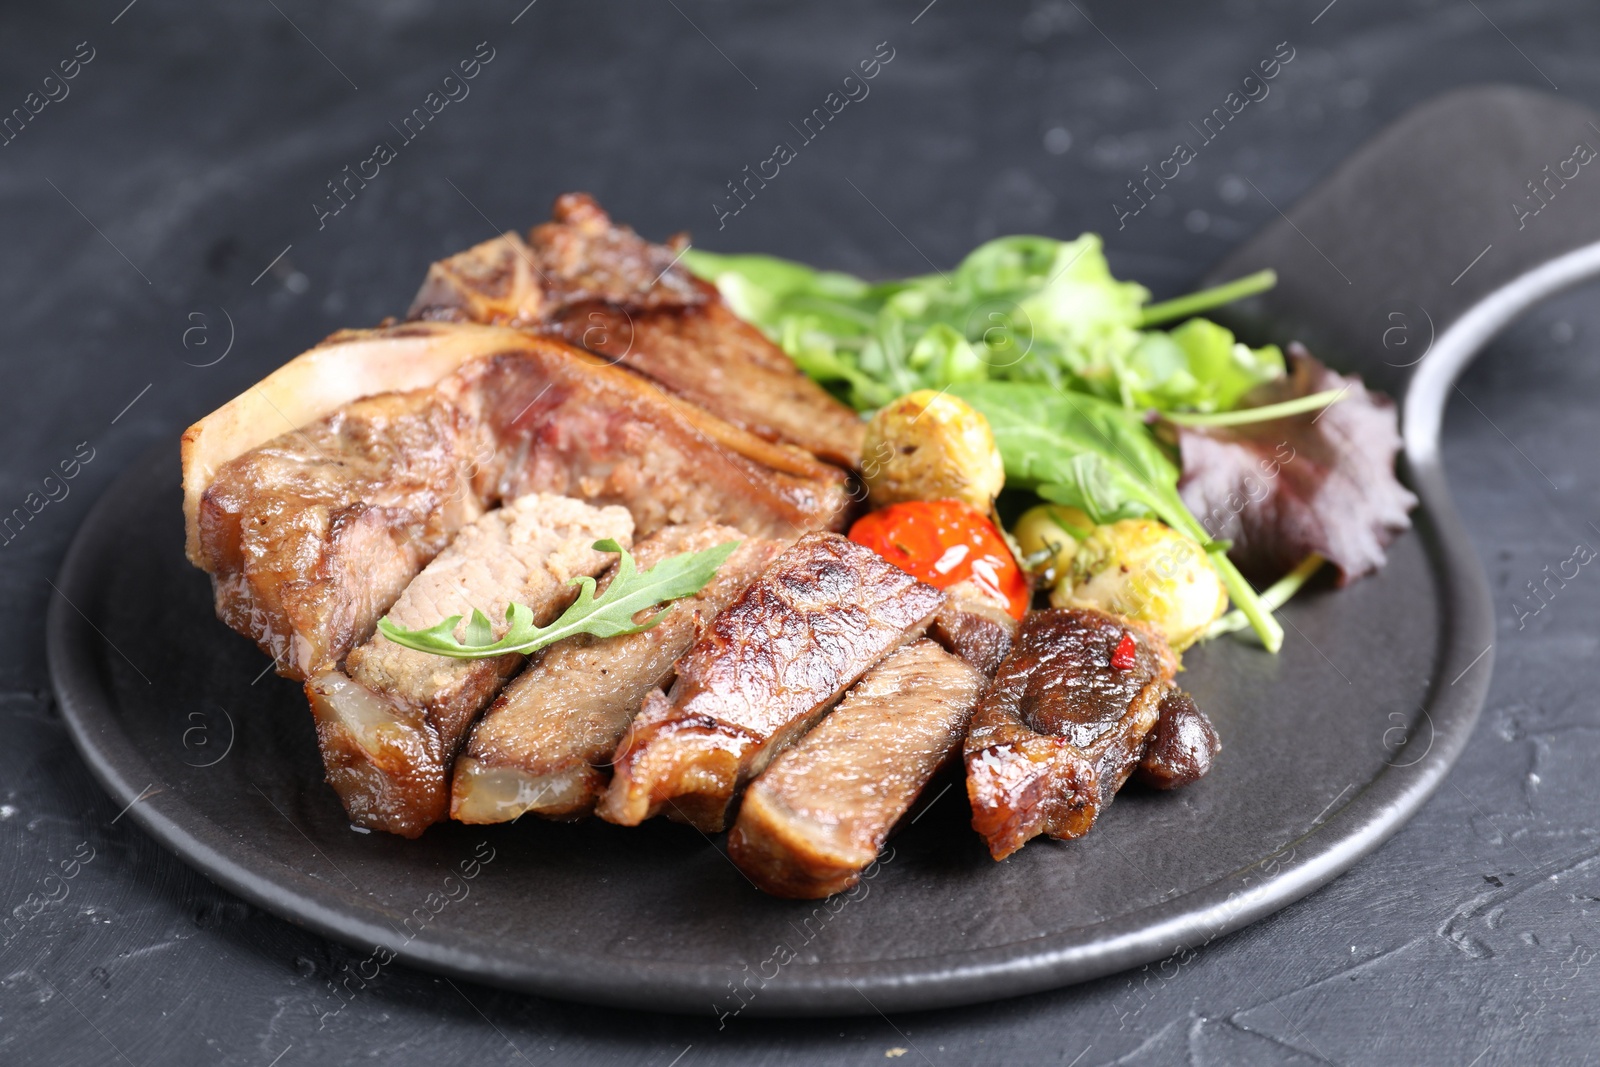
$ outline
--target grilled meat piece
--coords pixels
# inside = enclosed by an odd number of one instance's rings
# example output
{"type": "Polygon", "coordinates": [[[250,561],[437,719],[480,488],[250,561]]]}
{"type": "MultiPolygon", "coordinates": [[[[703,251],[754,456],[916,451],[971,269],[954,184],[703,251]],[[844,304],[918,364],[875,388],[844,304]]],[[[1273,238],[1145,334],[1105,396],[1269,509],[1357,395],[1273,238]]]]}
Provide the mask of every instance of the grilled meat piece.
{"type": "Polygon", "coordinates": [[[388,329],[339,331],[295,358],[185,430],[181,445],[187,556],[193,565],[209,572],[214,571],[200,540],[200,515],[203,496],[226,464],[299,428],[306,428],[336,413],[343,406],[366,397],[430,388],[471,359],[525,345],[527,339],[512,331],[484,328],[460,328],[445,324],[413,323],[388,329]]]}
{"type": "Polygon", "coordinates": [[[662,811],[709,832],[724,829],[729,808],[745,784],[824,715],[845,690],[888,653],[922,633],[945,599],[942,592],[907,575],[877,554],[838,535],[819,533],[801,539],[715,620],[681,660],[670,696],[653,691],[616,750],[613,780],[597,810],[604,819],[630,826],[662,811]]]}
{"type": "Polygon", "coordinates": [[[965,745],[968,790],[975,828],[985,839],[995,859],[1003,859],[1039,833],[1066,840],[1086,833],[1135,767],[1177,666],[1162,637],[1138,624],[1090,609],[1054,609],[1031,614],[1020,628],[1015,645],[974,714],[965,745]]]}
{"type": "Polygon", "coordinates": [[[350,648],[370,636],[377,618],[460,527],[501,501],[539,490],[630,508],[641,537],[671,522],[720,521],[757,536],[796,537],[807,530],[842,525],[848,503],[845,474],[799,450],[763,441],[561,342],[488,326],[412,325],[343,335],[307,353],[252,391],[268,398],[268,407],[240,414],[249,392],[189,430],[185,446],[186,509],[193,511],[191,558],[213,575],[218,616],[273,655],[279,673],[300,680],[338,666],[350,648]],[[431,387],[331,404],[328,415],[270,440],[260,427],[284,401],[270,399],[292,384],[298,396],[339,395],[337,381],[413,381],[436,368],[431,387]]]}
{"type": "Polygon", "coordinates": [[[553,220],[532,229],[526,242],[513,231],[433,264],[409,311],[408,319],[471,322],[544,330],[652,379],[669,391],[766,440],[794,445],[844,466],[858,467],[864,422],[798,370],[790,358],[755,327],[733,314],[713,287],[676,264],[683,244],[655,245],[615,222],[586,194],[566,194],[556,201],[553,220]]]}
{"type": "MultiPolygon", "coordinates": [[[[486,659],[456,659],[410,649],[377,635],[350,653],[345,673],[325,672],[306,683],[328,777],[355,824],[412,838],[447,815],[449,796],[448,773],[459,746],[476,717],[527,658],[517,653],[486,659]]],[[[399,627],[423,629],[451,616],[469,617],[476,608],[492,619],[497,637],[504,634],[506,606],[513,601],[529,606],[538,625],[550,623],[578,594],[572,578],[600,574],[615,558],[592,547],[595,541],[610,538],[625,546],[631,544],[633,521],[620,506],[598,509],[573,499],[539,494],[522,497],[470,524],[408,585],[388,615],[399,627]]]]}
{"type": "Polygon", "coordinates": [[[485,505],[464,459],[474,451],[478,427],[447,399],[429,390],[378,396],[349,403],[328,418],[277,438],[222,466],[198,507],[198,537],[202,558],[213,575],[217,614],[227,625],[253,639],[274,658],[279,673],[299,679],[336,666],[350,648],[370,635],[377,618],[461,526],[482,514],[485,505]]]}
{"type": "Polygon", "coordinates": [[[489,465],[498,493],[507,497],[540,490],[630,508],[641,538],[666,525],[708,521],[734,526],[751,535],[792,539],[812,529],[842,526],[849,501],[845,473],[797,449],[762,441],[632,375],[556,341],[531,338],[528,350],[476,362],[454,377],[460,392],[498,448],[489,465]]]}
{"type": "Polygon", "coordinates": [[[647,243],[628,227],[616,225],[590,196],[576,193],[558,197],[550,221],[531,230],[527,242],[511,231],[433,264],[406,317],[410,320],[454,321],[522,327],[536,325],[574,304],[599,301],[634,310],[684,307],[702,304],[712,297],[686,270],[676,265],[682,243],[666,246],[647,243]]]}
{"type": "Polygon", "coordinates": [[[865,422],[801,372],[790,358],[754,326],[737,317],[711,289],[707,303],[693,308],[639,313],[615,306],[582,304],[552,318],[551,329],[559,336],[653,379],[669,390],[763,439],[796,445],[823,459],[849,467],[859,467],[865,422]]]}
{"type": "Polygon", "coordinates": [[[408,320],[481,323],[521,328],[540,324],[550,309],[534,252],[518,233],[510,231],[432,264],[406,316],[408,320]]]}
{"type": "Polygon", "coordinates": [[[552,301],[563,306],[595,300],[643,310],[689,306],[705,301],[706,291],[678,261],[688,240],[682,235],[661,246],[647,242],[626,226],[616,224],[590,195],[572,192],[556,198],[551,221],[532,228],[528,242],[537,251],[552,301]]]}
{"type": "Polygon", "coordinates": [[[971,713],[988,679],[929,640],[921,640],[897,650],[866,674],[816,728],[779,756],[748,787],[727,845],[730,858],[761,890],[785,898],[822,898],[850,888],[873,861],[893,828],[937,770],[959,750],[971,713]]]}
{"type": "Polygon", "coordinates": [[[1169,790],[1190,784],[1207,774],[1222,746],[1214,726],[1188,693],[1175,689],[1165,696],[1159,705],[1157,722],[1149,735],[1133,777],[1136,782],[1161,790],[1169,790]]]}
{"type": "Polygon", "coordinates": [[[608,781],[612,753],[647,693],[670,680],[674,664],[712,618],[758,577],[781,548],[779,542],[749,538],[732,528],[711,523],[665,527],[634,547],[636,562],[641,571],[670,556],[707,549],[734,539],[743,541],[700,594],[677,601],[660,623],[640,633],[602,640],[581,634],[552,646],[505,689],[475,727],[455,766],[451,802],[451,818],[471,824],[510,821],[529,811],[549,818],[577,818],[589,813],[608,781]]]}
{"type": "Polygon", "coordinates": [[[990,597],[962,589],[970,583],[963,582],[948,590],[949,599],[937,615],[929,631],[931,637],[974,668],[992,678],[1011,649],[1018,626],[1017,621],[990,597]]]}

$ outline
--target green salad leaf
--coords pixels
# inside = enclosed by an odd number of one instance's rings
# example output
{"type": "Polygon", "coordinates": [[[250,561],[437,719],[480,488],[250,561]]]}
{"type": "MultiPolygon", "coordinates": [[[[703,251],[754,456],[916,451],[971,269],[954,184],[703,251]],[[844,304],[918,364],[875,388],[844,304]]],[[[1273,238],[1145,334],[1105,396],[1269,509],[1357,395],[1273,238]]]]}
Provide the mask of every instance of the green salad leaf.
{"type": "Polygon", "coordinates": [[[1032,489],[1049,502],[1081,508],[1095,524],[1152,515],[1204,547],[1232,600],[1270,652],[1279,650],[1284,632],[1258,594],[1227,557],[1227,546],[1213,542],[1178,494],[1179,470],[1162,450],[1138,414],[1092,396],[1037,388],[1012,381],[951,386],[950,391],[987,417],[1004,461],[1008,485],[1032,489]]]}
{"type": "Polygon", "coordinates": [[[459,640],[454,635],[463,617],[456,614],[426,629],[408,630],[394,624],[387,616],[378,621],[378,630],[389,640],[411,649],[459,659],[489,658],[512,653],[527,654],[579,633],[603,638],[621,636],[651,629],[671,610],[669,602],[699,593],[741,542],[732,541],[701,551],[666,558],[642,573],[637,571],[633,556],[612,539],[594,542],[595,550],[619,554],[620,559],[614,577],[603,594],[595,595],[597,584],[594,578],[582,575],[572,581],[581,587],[577,599],[553,622],[543,628],[535,624],[531,609],[515,602],[507,607],[508,630],[501,639],[494,639],[489,618],[475,608],[459,640]],[[669,605],[641,622],[633,621],[639,612],[665,604],[669,605]]]}
{"type": "Polygon", "coordinates": [[[691,248],[683,258],[692,271],[714,282],[735,312],[764,329],[810,377],[829,386],[859,410],[871,410],[911,391],[982,380],[1033,381],[1098,396],[1132,408],[1201,412],[1226,411],[1252,387],[1284,375],[1284,357],[1274,345],[1252,350],[1219,325],[1193,317],[1170,332],[1148,328],[1270,287],[1275,279],[1270,271],[1154,306],[1145,287],[1113,278],[1098,235],[1085,234],[1070,242],[1036,236],[999,237],[976,248],[953,271],[873,284],[845,273],[824,271],[765,255],[721,255],[691,248]]]}

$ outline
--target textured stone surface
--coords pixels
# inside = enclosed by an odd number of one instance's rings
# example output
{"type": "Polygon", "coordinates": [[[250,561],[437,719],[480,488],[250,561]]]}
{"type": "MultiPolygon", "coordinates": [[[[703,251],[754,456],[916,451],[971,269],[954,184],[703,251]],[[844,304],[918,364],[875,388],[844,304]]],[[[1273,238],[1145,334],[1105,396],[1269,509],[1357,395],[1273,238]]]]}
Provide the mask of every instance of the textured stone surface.
{"type": "Polygon", "coordinates": [[[515,1063],[765,1064],[902,1063],[1576,1063],[1594,1059],[1594,1004],[1600,993],[1600,849],[1588,763],[1599,749],[1600,580],[1587,567],[1521,628],[1515,597],[1581,542],[1600,547],[1595,289],[1553,301],[1500,338],[1467,376],[1447,420],[1445,460],[1496,592],[1501,628],[1493,690],[1475,738],[1442,790],[1394,840],[1323,891],[1192,957],[1045,995],[928,1015],[797,1021],[630,1016],[510,994],[394,968],[346,1005],[328,980],[362,958],[227,897],[118,817],[73,751],[49,699],[40,623],[67,540],[100,490],[133,458],[335,328],[403,312],[428,260],[542,217],[556,192],[582,187],[652,238],[689,227],[709,249],[769,251],[872,274],[929,270],[1002,231],[1105,232],[1114,268],[1172,295],[1260,225],[1287,204],[1387,120],[1438,91],[1473,81],[1517,82],[1600,104],[1599,27],[1583,0],[1144,4],[807,4],[488,2],[210,5],[120,0],[14,9],[0,38],[0,105],[9,112],[84,40],[95,56],[0,154],[0,219],[4,219],[0,513],[22,505],[62,460],[94,456],[0,552],[0,722],[0,996],[0,1061],[23,1063],[515,1063]],[[1110,201],[1284,40],[1296,51],[1271,90],[1185,169],[1185,177],[1118,233],[1110,201]],[[883,40],[896,51],[871,88],[718,233],[714,204],[883,40]],[[495,51],[463,100],[450,104],[320,231],[314,204],[345,165],[355,166],[483,40],[495,51]]]}

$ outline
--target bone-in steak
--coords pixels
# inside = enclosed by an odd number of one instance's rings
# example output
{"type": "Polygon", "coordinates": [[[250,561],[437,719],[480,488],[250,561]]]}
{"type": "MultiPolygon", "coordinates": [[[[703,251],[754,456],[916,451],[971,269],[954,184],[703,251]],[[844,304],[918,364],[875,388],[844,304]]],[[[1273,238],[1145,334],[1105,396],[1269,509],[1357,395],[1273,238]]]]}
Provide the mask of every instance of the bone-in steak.
{"type": "Polygon", "coordinates": [[[661,811],[708,831],[723,829],[731,804],[745,784],[781,750],[806,732],[856,680],[893,649],[920,635],[944,601],[944,593],[909,576],[877,554],[836,534],[810,534],[780,556],[760,579],[723,612],[681,660],[670,697],[654,691],[616,750],[614,778],[597,811],[605,819],[631,826],[661,811]]]}
{"type": "Polygon", "coordinates": [[[817,727],[777,758],[747,789],[727,847],[731,858],[762,890],[783,897],[820,898],[848,889],[874,860],[890,832],[940,766],[959,751],[973,709],[988,679],[931,641],[923,639],[894,652],[863,677],[817,727]]]}
{"type": "Polygon", "coordinates": [[[801,451],[758,439],[630,374],[557,341],[478,326],[413,325],[361,334],[362,351],[376,359],[387,336],[399,353],[410,353],[422,328],[442,337],[463,331],[483,334],[488,355],[467,360],[431,388],[361,399],[221,464],[197,503],[196,556],[213,577],[219,617],[274,656],[279,673],[299,679],[339,666],[348,650],[371,634],[377,618],[462,525],[500,501],[539,490],[629,508],[641,537],[671,523],[717,521],[757,536],[790,537],[843,523],[848,503],[845,474],[801,451]]]}
{"type": "Polygon", "coordinates": [[[1162,637],[1128,620],[1087,609],[1054,609],[1033,613],[1024,621],[1012,650],[974,714],[965,746],[968,791],[973,810],[973,823],[998,861],[1040,833],[1067,839],[1085,834],[1135,767],[1177,666],[1162,637]]]}

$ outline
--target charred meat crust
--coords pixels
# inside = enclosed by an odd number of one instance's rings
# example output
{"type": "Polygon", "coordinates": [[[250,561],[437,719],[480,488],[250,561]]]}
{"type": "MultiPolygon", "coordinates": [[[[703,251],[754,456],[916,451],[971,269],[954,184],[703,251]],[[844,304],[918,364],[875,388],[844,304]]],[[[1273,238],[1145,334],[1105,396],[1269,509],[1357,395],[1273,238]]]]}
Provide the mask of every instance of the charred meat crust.
{"type": "Polygon", "coordinates": [[[431,264],[406,316],[409,321],[465,322],[521,328],[540,324],[549,307],[532,248],[514,230],[497,237],[431,264]]]}
{"type": "Polygon", "coordinates": [[[795,538],[805,531],[842,525],[849,502],[845,473],[797,449],[760,440],[632,375],[557,342],[545,340],[528,351],[489,358],[465,367],[453,381],[498,447],[487,465],[499,494],[507,496],[536,491],[559,493],[594,502],[623,504],[633,512],[641,537],[667,525],[709,521],[733,526],[755,536],[795,538]]]}
{"type": "Polygon", "coordinates": [[[507,687],[476,725],[453,773],[451,817],[467,823],[505,822],[530,812],[544,817],[569,819],[588,815],[610,778],[610,758],[648,692],[670,680],[674,664],[713,617],[763,572],[782,546],[774,540],[752,539],[731,528],[711,523],[666,527],[634,547],[635,560],[641,571],[672,555],[707,549],[731,540],[743,542],[700,593],[675,602],[660,623],[640,633],[602,640],[580,634],[550,648],[507,687]]]}
{"type": "Polygon", "coordinates": [[[217,614],[227,625],[255,640],[275,660],[279,673],[298,679],[337,665],[351,647],[370,636],[377,618],[462,526],[483,514],[485,502],[462,459],[480,448],[477,425],[449,400],[430,389],[371,397],[347,404],[330,417],[280,437],[223,465],[200,500],[199,523],[201,549],[213,575],[217,614]]]}
{"type": "MultiPolygon", "coordinates": [[[[330,779],[356,824],[413,838],[448,814],[450,766],[472,722],[526,658],[518,653],[486,659],[453,659],[405,648],[377,635],[350,653],[345,672],[330,671],[313,677],[306,685],[330,779]]],[[[415,629],[481,609],[503,633],[505,607],[512,601],[527,605],[540,625],[550,622],[577,594],[572,578],[599,574],[616,558],[591,547],[599,539],[631,544],[632,520],[622,507],[595,508],[565,497],[526,496],[468,526],[407,588],[389,614],[398,626],[415,629]]]]}
{"type": "Polygon", "coordinates": [[[1133,777],[1138,783],[1160,790],[1170,790],[1190,784],[1207,774],[1222,746],[1214,726],[1188,693],[1175,689],[1166,695],[1159,706],[1157,722],[1149,735],[1133,777]]]}
{"type": "Polygon", "coordinates": [[[950,590],[949,600],[936,616],[928,635],[974,668],[992,678],[1012,647],[1018,624],[1013,617],[987,597],[960,593],[959,588],[950,590]]]}
{"type": "Polygon", "coordinates": [[[817,727],[775,759],[747,790],[728,844],[729,857],[762,890],[781,897],[820,898],[849,889],[876,857],[892,829],[938,769],[959,750],[973,708],[988,681],[979,672],[926,639],[898,649],[867,673],[817,727]]]}
{"type": "Polygon", "coordinates": [[[728,810],[747,781],[760,772],[777,753],[808,730],[856,680],[892,650],[921,634],[944,601],[944,593],[912,578],[870,550],[832,533],[808,534],[776,560],[766,573],[718,616],[680,662],[670,696],[652,694],[619,745],[614,762],[615,776],[597,812],[609,821],[633,825],[661,811],[709,831],[724,829],[728,810]]]}
{"type": "MultiPolygon", "coordinates": [[[[641,537],[671,522],[718,521],[757,536],[791,537],[844,523],[848,501],[845,473],[800,451],[756,438],[634,376],[555,340],[496,330],[506,338],[503,352],[468,360],[432,388],[367,397],[220,465],[198,508],[199,556],[213,578],[218,616],[273,655],[279,673],[298,680],[337,667],[416,574],[462,527],[499,501],[542,490],[630,509],[641,537]]],[[[408,328],[369,333],[373,345],[408,328]]],[[[480,330],[477,326],[429,329],[480,330]]]]}
{"type": "Polygon", "coordinates": [[[973,827],[984,837],[995,859],[1003,859],[1039,833],[1066,839],[1085,834],[1135,767],[1177,666],[1171,652],[1158,634],[1128,620],[1087,609],[1054,609],[1033,613],[1022,625],[1015,644],[973,716],[965,747],[968,791],[973,810],[973,827]]]}
{"type": "Polygon", "coordinates": [[[531,229],[527,241],[512,231],[433,264],[407,314],[409,320],[456,321],[521,327],[537,325],[572,305],[598,300],[633,310],[684,307],[705,303],[708,293],[687,270],[675,264],[682,245],[656,245],[642,239],[630,228],[615,224],[590,195],[572,192],[556,199],[551,221],[531,229]]]}
{"type": "Polygon", "coordinates": [[[755,327],[736,316],[713,292],[705,304],[686,308],[634,313],[614,305],[578,305],[553,317],[548,327],[554,334],[654,380],[673,393],[766,440],[796,445],[823,459],[847,467],[858,467],[865,424],[856,413],[835,399],[798,369],[790,358],[755,327]]]}
{"type": "Polygon", "coordinates": [[[858,467],[864,424],[858,415],[804,375],[761,331],[732,313],[715,289],[677,264],[682,245],[648,243],[627,227],[616,224],[587,194],[568,194],[557,199],[552,221],[533,228],[525,240],[512,231],[431,265],[407,319],[481,323],[547,332],[652,379],[669,391],[766,440],[790,444],[847,467],[858,467]]]}

